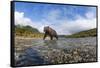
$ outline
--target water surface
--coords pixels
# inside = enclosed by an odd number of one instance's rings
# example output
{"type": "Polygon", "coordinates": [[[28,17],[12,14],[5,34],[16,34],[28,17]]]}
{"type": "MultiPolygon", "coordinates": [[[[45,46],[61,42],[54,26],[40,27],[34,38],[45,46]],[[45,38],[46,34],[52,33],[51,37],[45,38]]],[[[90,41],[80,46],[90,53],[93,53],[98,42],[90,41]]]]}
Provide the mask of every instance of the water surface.
{"type": "Polygon", "coordinates": [[[23,38],[25,39],[17,38],[15,40],[15,47],[16,65],[19,66],[35,65],[50,64],[68,63],[81,62],[87,62],[96,61],[96,45],[97,45],[96,41],[96,37],[87,37],[85,38],[59,38],[59,40],[53,40],[45,39],[47,40],[39,39],[27,39],[23,38]]]}

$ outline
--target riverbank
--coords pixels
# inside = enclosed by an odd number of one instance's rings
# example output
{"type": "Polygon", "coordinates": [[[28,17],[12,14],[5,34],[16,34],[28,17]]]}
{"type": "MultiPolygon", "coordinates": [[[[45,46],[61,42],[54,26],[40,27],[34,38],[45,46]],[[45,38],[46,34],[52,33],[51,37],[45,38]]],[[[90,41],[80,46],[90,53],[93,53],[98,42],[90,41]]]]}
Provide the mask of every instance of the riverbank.
{"type": "Polygon", "coordinates": [[[41,39],[43,38],[39,38],[29,37],[22,37],[18,36],[14,38],[17,39],[28,39],[26,40],[31,39],[41,39]]]}

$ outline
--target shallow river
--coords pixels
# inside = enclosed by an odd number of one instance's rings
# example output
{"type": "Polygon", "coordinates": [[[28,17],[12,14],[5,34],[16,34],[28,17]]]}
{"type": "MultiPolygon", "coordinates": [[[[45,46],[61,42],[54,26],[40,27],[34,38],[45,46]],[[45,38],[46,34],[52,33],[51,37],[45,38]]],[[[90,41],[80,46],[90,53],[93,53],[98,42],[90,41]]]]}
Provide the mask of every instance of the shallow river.
{"type": "Polygon", "coordinates": [[[52,40],[46,39],[48,40],[38,39],[33,39],[29,38],[31,39],[27,38],[28,39],[22,38],[16,38],[15,41],[15,58],[16,64],[14,65],[18,66],[22,66],[37,65],[50,64],[54,64],[69,63],[84,62],[92,62],[97,61],[97,57],[96,50],[97,44],[96,37],[88,37],[86,38],[59,38],[59,40],[52,40]]]}

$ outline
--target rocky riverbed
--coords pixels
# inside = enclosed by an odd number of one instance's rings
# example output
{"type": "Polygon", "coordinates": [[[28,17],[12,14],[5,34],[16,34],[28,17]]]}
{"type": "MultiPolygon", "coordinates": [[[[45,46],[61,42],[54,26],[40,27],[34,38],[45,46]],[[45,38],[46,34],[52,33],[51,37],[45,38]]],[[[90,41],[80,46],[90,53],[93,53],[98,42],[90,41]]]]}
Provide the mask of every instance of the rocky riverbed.
{"type": "Polygon", "coordinates": [[[23,66],[38,65],[54,64],[74,63],[81,62],[93,62],[97,61],[97,53],[96,55],[97,44],[96,37],[88,37],[84,38],[61,38],[58,40],[44,40],[40,39],[24,38],[15,38],[15,63],[16,61],[15,66],[23,66]]]}

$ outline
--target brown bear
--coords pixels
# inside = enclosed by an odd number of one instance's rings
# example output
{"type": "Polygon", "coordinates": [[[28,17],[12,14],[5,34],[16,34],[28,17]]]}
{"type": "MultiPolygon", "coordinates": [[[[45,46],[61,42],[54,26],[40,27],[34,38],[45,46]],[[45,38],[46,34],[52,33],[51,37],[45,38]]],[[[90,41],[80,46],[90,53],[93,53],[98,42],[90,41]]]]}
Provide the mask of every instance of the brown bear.
{"type": "Polygon", "coordinates": [[[44,39],[48,36],[46,35],[50,36],[50,38],[52,41],[54,36],[58,41],[58,36],[56,31],[50,27],[49,26],[45,26],[47,27],[44,27],[44,31],[45,33],[43,39],[44,39]]]}

